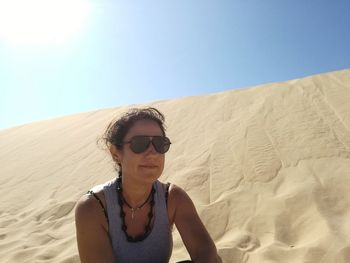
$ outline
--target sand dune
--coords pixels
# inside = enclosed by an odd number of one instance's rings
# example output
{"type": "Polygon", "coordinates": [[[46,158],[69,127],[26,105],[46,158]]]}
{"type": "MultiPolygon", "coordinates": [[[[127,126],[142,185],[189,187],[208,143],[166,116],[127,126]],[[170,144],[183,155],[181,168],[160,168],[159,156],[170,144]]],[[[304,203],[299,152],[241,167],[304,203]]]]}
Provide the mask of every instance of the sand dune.
{"type": "MultiPolygon", "coordinates": [[[[147,104],[159,108],[166,116],[169,136],[173,143],[166,160],[166,167],[161,180],[175,183],[185,188],[193,199],[204,222],[215,241],[224,262],[267,263],[343,263],[350,261],[350,69],[279,83],[269,84],[247,89],[229,91],[203,96],[183,98],[147,104]]],[[[74,207],[76,200],[90,188],[115,177],[112,161],[107,153],[97,147],[96,140],[111,120],[127,108],[123,107],[79,114],[21,126],[0,131],[0,261],[5,263],[48,262],[70,263],[79,262],[75,240],[74,207]]],[[[189,258],[175,230],[172,261],[189,258]]]]}

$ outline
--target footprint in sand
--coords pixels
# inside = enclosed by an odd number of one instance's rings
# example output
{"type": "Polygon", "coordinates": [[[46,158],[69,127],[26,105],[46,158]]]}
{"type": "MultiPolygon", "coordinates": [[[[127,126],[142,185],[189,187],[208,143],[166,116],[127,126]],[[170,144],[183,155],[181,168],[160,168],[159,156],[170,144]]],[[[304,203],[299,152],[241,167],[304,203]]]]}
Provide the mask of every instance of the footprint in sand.
{"type": "Polygon", "coordinates": [[[239,234],[235,239],[235,243],[236,243],[235,247],[242,251],[249,252],[253,251],[254,250],[260,246],[260,244],[259,240],[250,233],[242,233],[244,234],[239,234]]]}

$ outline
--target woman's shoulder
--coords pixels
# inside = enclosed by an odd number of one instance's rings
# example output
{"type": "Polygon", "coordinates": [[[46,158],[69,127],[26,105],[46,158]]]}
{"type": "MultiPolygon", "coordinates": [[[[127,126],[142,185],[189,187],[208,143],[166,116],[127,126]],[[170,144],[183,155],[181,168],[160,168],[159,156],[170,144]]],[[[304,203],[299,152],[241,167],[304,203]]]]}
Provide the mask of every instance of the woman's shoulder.
{"type": "Polygon", "coordinates": [[[88,202],[101,201],[103,204],[105,208],[106,206],[106,204],[104,192],[105,187],[106,187],[110,186],[113,182],[112,181],[108,181],[108,182],[101,184],[95,186],[90,189],[82,198],[82,200],[85,200],[84,196],[85,197],[86,197],[86,202],[90,203],[88,202]],[[91,201],[87,201],[88,200],[93,200],[91,201]]]}
{"type": "Polygon", "coordinates": [[[97,198],[95,197],[97,197],[103,202],[101,203],[105,203],[104,192],[103,194],[103,189],[99,190],[96,190],[87,192],[87,193],[80,197],[80,198],[77,202],[76,208],[77,212],[82,213],[87,213],[91,214],[95,212],[100,209],[97,198]]]}
{"type": "MultiPolygon", "coordinates": [[[[184,189],[176,184],[170,183],[168,186],[168,203],[171,207],[175,208],[179,206],[184,205],[187,203],[192,203],[192,201],[190,197],[184,189]]],[[[165,187],[167,187],[165,183],[165,187]]]]}
{"type": "Polygon", "coordinates": [[[169,194],[169,198],[178,199],[176,200],[183,198],[187,196],[188,198],[188,196],[185,190],[179,186],[175,184],[171,183],[169,185],[169,191],[168,189],[169,194]]]}
{"type": "Polygon", "coordinates": [[[175,216],[177,212],[177,211],[185,209],[189,207],[193,207],[193,203],[191,199],[184,189],[181,187],[175,184],[171,183],[169,188],[168,195],[168,199],[167,203],[168,209],[169,219],[172,224],[175,222],[175,216]]]}
{"type": "Polygon", "coordinates": [[[86,224],[94,223],[98,221],[98,213],[100,210],[98,206],[98,204],[90,194],[85,194],[78,200],[76,205],[75,212],[75,218],[77,223],[86,224]]]}
{"type": "Polygon", "coordinates": [[[94,186],[94,187],[81,197],[77,202],[75,213],[76,220],[83,222],[89,223],[94,223],[98,222],[105,226],[106,226],[104,216],[102,212],[106,207],[106,202],[103,189],[105,184],[94,186]]]}

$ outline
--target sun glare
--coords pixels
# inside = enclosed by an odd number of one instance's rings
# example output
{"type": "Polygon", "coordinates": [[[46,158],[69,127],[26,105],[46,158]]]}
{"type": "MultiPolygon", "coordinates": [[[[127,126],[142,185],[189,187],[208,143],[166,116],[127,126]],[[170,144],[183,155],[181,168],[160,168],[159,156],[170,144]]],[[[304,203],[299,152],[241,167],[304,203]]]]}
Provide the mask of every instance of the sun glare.
{"type": "Polygon", "coordinates": [[[89,3],[85,0],[0,0],[0,41],[4,40],[12,45],[25,45],[60,44],[64,42],[70,37],[79,31],[86,20],[90,9],[89,3]]]}

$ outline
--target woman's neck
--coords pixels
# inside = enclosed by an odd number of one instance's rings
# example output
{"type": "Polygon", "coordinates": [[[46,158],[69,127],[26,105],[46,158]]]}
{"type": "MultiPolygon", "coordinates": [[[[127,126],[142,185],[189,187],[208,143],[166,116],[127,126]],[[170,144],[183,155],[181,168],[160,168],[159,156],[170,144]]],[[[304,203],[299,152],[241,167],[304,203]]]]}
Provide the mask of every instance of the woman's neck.
{"type": "Polygon", "coordinates": [[[131,207],[135,208],[143,204],[150,194],[152,189],[152,184],[138,183],[131,180],[126,177],[122,177],[122,188],[123,192],[122,193],[124,198],[131,207]]]}

